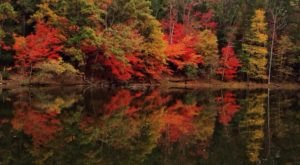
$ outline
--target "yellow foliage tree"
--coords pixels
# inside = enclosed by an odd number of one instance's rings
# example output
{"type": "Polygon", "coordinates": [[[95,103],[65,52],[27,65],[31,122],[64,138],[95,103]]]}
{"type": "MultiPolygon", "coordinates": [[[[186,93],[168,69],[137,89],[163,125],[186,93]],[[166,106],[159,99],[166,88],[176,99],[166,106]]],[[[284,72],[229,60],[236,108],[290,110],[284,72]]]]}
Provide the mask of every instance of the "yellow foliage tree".
{"type": "Polygon", "coordinates": [[[251,23],[250,32],[246,34],[245,41],[242,46],[243,47],[243,51],[245,55],[244,64],[244,69],[247,74],[251,79],[262,80],[266,80],[267,78],[267,70],[266,66],[268,61],[267,58],[268,53],[267,46],[268,37],[267,32],[267,25],[265,16],[265,12],[263,9],[259,9],[257,10],[256,10],[254,15],[251,20],[251,23]]]}
{"type": "Polygon", "coordinates": [[[161,30],[161,25],[154,17],[150,16],[148,18],[148,26],[146,29],[150,32],[148,36],[148,40],[145,41],[143,45],[145,49],[144,52],[146,55],[150,55],[159,60],[163,61],[164,64],[166,61],[166,56],[164,52],[164,51],[166,48],[166,44],[163,39],[163,34],[161,30]]]}
{"type": "Polygon", "coordinates": [[[204,64],[207,70],[208,70],[209,78],[213,75],[213,71],[215,71],[217,67],[218,63],[217,62],[219,58],[218,54],[218,50],[217,37],[211,30],[203,30],[205,31],[201,31],[198,37],[197,52],[204,57],[204,64]]]}

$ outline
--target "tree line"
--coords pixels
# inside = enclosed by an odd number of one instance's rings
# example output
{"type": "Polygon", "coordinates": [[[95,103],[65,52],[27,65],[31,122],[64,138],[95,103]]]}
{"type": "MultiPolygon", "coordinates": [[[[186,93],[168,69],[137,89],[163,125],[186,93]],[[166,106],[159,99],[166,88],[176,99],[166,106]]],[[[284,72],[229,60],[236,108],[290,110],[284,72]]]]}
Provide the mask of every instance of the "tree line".
{"type": "Polygon", "coordinates": [[[299,81],[300,69],[300,58],[299,53],[300,35],[299,31],[300,1],[296,0],[188,0],[58,0],[2,0],[0,4],[0,61],[3,78],[9,67],[11,72],[31,76],[68,76],[76,74],[83,74],[88,78],[118,81],[118,82],[159,80],[166,76],[185,77],[200,79],[209,79],[266,82],[299,81]]]}

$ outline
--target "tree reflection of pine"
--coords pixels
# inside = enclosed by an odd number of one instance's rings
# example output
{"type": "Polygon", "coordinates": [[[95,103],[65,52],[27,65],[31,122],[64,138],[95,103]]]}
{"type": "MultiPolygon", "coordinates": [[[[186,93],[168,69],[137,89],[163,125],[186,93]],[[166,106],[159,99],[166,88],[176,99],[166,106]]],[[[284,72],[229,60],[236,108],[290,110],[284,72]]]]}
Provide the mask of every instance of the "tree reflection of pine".
{"type": "Polygon", "coordinates": [[[265,121],[264,117],[265,111],[265,100],[267,95],[265,94],[262,94],[250,97],[249,96],[248,103],[249,103],[248,107],[246,111],[245,118],[240,122],[240,126],[242,129],[242,133],[243,135],[246,139],[246,147],[247,155],[250,161],[251,162],[255,162],[259,161],[260,153],[262,149],[263,142],[264,136],[264,127],[265,121]]]}

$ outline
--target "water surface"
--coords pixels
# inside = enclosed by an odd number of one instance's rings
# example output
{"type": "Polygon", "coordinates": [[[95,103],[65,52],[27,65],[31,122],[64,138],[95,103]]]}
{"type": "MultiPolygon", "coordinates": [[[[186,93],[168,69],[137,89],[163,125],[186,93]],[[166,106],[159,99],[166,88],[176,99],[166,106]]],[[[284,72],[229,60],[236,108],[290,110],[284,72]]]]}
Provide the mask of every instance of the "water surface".
{"type": "Polygon", "coordinates": [[[0,164],[81,164],[123,164],[127,165],[144,164],[188,165],[197,164],[300,164],[300,91],[271,90],[215,90],[211,89],[195,90],[186,90],[172,89],[168,90],[152,89],[131,90],[127,89],[103,89],[78,87],[70,88],[40,88],[5,90],[0,91],[0,164]]]}

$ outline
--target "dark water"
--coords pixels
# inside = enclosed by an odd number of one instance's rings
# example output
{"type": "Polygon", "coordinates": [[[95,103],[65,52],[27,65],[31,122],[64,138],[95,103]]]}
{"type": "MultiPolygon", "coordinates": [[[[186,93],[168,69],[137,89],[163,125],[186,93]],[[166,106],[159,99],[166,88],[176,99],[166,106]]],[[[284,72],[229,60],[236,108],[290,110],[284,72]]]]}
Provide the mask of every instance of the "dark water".
{"type": "Polygon", "coordinates": [[[249,91],[245,90],[171,90],[165,91],[157,89],[130,90],[126,89],[99,89],[79,87],[75,88],[42,88],[2,90],[0,97],[0,164],[64,164],[68,165],[87,164],[116,164],[133,165],[145,164],[158,165],[163,164],[170,165],[215,164],[219,165],[246,164],[300,164],[300,92],[279,90],[274,91],[262,90],[249,91]]]}

